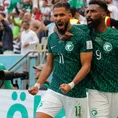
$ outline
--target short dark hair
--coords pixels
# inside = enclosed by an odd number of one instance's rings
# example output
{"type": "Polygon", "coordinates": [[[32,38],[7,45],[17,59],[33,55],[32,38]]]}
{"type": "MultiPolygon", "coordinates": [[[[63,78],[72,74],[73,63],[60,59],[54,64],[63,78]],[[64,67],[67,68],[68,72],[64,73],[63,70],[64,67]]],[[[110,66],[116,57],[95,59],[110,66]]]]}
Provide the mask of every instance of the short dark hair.
{"type": "Polygon", "coordinates": [[[53,11],[54,9],[54,8],[58,8],[63,7],[68,11],[70,12],[70,4],[66,2],[59,2],[57,3],[53,6],[53,11]]]}
{"type": "Polygon", "coordinates": [[[106,3],[102,1],[98,0],[91,0],[89,3],[89,5],[96,4],[100,6],[100,7],[104,9],[105,12],[108,12],[108,7],[106,3]]]}

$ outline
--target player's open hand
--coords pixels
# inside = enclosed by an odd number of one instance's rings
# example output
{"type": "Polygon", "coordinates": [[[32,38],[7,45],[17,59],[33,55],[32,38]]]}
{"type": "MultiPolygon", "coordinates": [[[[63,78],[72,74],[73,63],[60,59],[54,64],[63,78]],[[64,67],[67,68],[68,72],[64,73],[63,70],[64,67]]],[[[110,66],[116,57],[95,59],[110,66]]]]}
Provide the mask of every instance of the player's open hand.
{"type": "Polygon", "coordinates": [[[34,86],[30,88],[29,87],[28,91],[30,94],[35,95],[37,94],[39,90],[37,86],[34,86]]]}
{"type": "Polygon", "coordinates": [[[61,84],[60,87],[61,91],[65,94],[69,92],[71,89],[71,87],[67,84],[61,84]]]}

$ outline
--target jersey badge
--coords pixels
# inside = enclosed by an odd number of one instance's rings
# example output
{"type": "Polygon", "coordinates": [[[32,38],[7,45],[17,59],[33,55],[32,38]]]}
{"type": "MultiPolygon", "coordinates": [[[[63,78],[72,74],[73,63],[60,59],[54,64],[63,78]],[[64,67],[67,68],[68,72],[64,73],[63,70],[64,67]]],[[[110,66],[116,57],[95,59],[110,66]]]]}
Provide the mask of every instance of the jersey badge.
{"type": "Polygon", "coordinates": [[[112,44],[108,42],[105,42],[104,46],[103,44],[103,48],[106,52],[110,52],[112,49],[112,44]]]}
{"type": "Polygon", "coordinates": [[[65,45],[65,49],[70,52],[71,51],[74,49],[74,46],[72,42],[70,41],[66,43],[68,44],[65,45]]]}

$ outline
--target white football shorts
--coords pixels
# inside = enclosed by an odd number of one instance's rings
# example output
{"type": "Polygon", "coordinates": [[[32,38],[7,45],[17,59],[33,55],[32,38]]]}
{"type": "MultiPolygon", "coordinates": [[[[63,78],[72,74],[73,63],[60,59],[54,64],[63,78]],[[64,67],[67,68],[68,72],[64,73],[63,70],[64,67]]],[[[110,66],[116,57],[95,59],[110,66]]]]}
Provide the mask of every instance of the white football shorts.
{"type": "Polygon", "coordinates": [[[48,89],[42,98],[41,102],[38,107],[37,112],[42,112],[47,114],[53,117],[55,117],[62,108],[64,108],[65,112],[65,114],[66,118],[87,118],[87,98],[75,98],[66,96],[58,93],[49,89],[48,89]]]}

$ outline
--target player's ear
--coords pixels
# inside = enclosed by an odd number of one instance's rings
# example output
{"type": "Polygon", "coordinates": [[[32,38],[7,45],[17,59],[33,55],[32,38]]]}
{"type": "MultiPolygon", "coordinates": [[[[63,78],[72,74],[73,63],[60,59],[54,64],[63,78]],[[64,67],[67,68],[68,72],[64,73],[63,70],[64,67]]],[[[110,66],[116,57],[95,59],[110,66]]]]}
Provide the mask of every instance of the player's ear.
{"type": "Polygon", "coordinates": [[[72,13],[69,13],[69,17],[72,18],[72,13]]]}
{"type": "Polygon", "coordinates": [[[104,12],[103,14],[102,14],[103,19],[104,18],[108,15],[104,12]]]}

